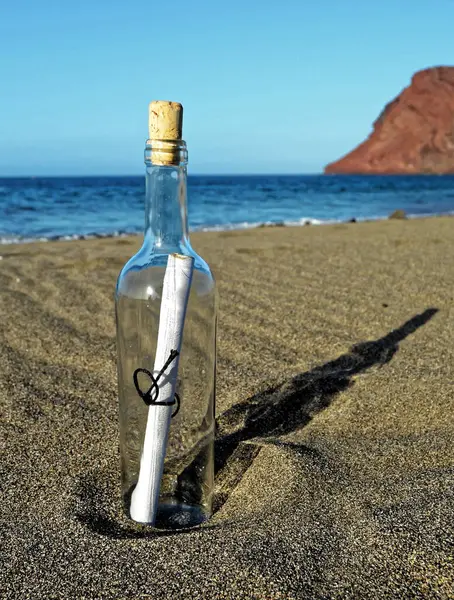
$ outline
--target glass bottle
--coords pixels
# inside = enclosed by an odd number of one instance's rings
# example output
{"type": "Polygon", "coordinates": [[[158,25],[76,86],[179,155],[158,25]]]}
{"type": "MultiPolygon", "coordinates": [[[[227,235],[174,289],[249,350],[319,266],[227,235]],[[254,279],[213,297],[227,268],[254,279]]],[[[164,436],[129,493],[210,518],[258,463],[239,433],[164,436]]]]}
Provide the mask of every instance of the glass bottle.
{"type": "Polygon", "coordinates": [[[116,309],[119,399],[120,444],[123,504],[127,515],[131,517],[131,496],[138,480],[149,411],[158,408],[146,404],[140,390],[145,391],[153,386],[145,371],[158,375],[154,369],[164,276],[169,255],[176,254],[193,257],[194,265],[185,318],[176,385],[179,410],[170,420],[165,457],[155,521],[149,524],[162,528],[190,527],[201,523],[211,517],[214,473],[214,421],[216,346],[216,296],[215,283],[208,264],[191,248],[188,231],[186,198],[187,194],[187,151],[185,142],[181,138],[182,108],[178,103],[152,102],[150,106],[150,132],[145,151],[146,177],[145,230],[142,248],[124,266],[118,278],[115,301],[116,309]]]}

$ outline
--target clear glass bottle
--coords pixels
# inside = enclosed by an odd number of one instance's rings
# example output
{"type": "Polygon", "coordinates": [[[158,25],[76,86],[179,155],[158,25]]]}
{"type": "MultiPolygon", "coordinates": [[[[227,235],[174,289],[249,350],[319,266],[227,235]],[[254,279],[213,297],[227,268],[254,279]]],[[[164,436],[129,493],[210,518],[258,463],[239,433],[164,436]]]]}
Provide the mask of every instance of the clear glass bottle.
{"type": "MultiPolygon", "coordinates": [[[[144,369],[153,372],[164,276],[169,255],[175,253],[193,257],[194,269],[184,325],[176,389],[179,399],[179,411],[171,418],[155,527],[176,528],[194,526],[211,517],[214,473],[214,418],[216,351],[216,310],[217,300],[214,280],[208,265],[191,247],[188,232],[186,197],[187,193],[187,148],[178,133],[175,139],[147,139],[145,154],[146,176],[145,229],[143,244],[138,253],[127,262],[118,278],[115,301],[116,309],[119,399],[120,443],[123,501],[126,514],[130,516],[131,495],[137,483],[149,408],[139,394],[134,379],[135,370],[144,369]]],[[[150,388],[150,381],[142,381],[141,387],[150,388]]]]}

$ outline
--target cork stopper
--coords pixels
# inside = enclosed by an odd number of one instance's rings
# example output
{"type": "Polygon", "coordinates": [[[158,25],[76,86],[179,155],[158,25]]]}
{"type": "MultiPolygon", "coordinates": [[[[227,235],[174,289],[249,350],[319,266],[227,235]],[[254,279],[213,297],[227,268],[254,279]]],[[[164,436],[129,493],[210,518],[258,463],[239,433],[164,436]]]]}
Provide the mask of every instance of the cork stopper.
{"type": "Polygon", "coordinates": [[[149,105],[149,140],[182,140],[182,135],[183,106],[180,103],[167,101],[152,101],[149,105]]]}

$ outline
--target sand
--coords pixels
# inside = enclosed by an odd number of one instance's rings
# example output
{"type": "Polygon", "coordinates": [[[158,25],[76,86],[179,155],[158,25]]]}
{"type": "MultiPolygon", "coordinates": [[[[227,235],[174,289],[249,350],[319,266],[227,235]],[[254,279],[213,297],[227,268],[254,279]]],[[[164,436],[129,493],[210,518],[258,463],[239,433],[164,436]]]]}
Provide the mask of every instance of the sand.
{"type": "Polygon", "coordinates": [[[140,245],[140,238],[111,239],[5,246],[0,249],[0,395],[2,414],[2,470],[0,599],[201,599],[454,598],[454,217],[417,220],[195,234],[192,243],[214,268],[220,292],[216,514],[205,527],[185,532],[138,533],[122,516],[120,498],[113,293],[118,270],[140,245]]]}

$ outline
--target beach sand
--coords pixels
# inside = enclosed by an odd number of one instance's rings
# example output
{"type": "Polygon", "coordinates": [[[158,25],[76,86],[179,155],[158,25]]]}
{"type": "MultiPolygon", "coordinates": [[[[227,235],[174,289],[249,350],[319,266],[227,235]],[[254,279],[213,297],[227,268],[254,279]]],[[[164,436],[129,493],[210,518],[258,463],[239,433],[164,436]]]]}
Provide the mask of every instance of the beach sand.
{"type": "Polygon", "coordinates": [[[118,271],[142,242],[137,238],[40,243],[0,248],[0,395],[2,414],[2,467],[0,599],[201,599],[454,598],[454,218],[441,218],[194,234],[193,245],[212,265],[220,291],[216,513],[206,527],[184,532],[139,533],[121,516],[113,294],[118,271]]]}

